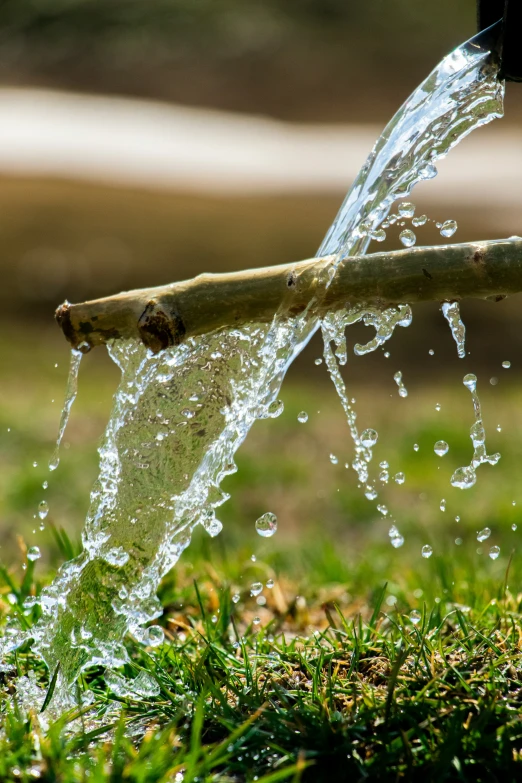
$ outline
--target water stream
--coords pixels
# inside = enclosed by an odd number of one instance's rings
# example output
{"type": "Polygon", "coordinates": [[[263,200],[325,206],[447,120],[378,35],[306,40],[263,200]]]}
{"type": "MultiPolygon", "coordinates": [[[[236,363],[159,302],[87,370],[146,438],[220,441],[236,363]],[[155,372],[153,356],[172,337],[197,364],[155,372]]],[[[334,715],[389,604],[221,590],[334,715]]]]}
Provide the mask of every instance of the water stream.
{"type": "MultiPolygon", "coordinates": [[[[241,329],[226,329],[199,337],[153,355],[138,342],[112,342],[108,351],[122,372],[100,454],[100,473],[93,489],[82,539],[84,550],[78,558],[63,565],[54,582],[40,593],[41,618],[30,631],[22,631],[14,620],[0,643],[0,658],[29,639],[52,673],[59,667],[57,698],[62,707],[69,703],[70,684],[84,667],[98,663],[112,670],[128,660],[123,641],[127,632],[146,645],[160,645],[164,634],[158,625],[147,625],[163,612],[155,593],[162,577],[171,569],[190,542],[194,527],[201,523],[212,537],[222,530],[216,512],[228,496],[220,487],[223,478],[236,470],[234,456],[256,419],[277,416],[282,409],[277,399],[286,370],[319,327],[323,333],[325,362],[345,411],[354,449],[353,467],[370,501],[378,497],[368,471],[377,434],[369,428],[360,433],[340,368],[347,360],[345,328],[358,320],[375,329],[375,336],[365,345],[354,346],[359,355],[375,350],[391,337],[396,326],[409,326],[412,312],[407,305],[382,310],[362,306],[330,313],[320,321],[314,310],[347,256],[365,253],[372,238],[383,239],[382,224],[395,200],[407,197],[416,182],[436,176],[435,163],[470,132],[502,114],[503,85],[497,80],[497,61],[490,55],[494,34],[469,41],[446,57],[389,122],[350,190],[317,255],[334,254],[334,261],[325,269],[317,297],[302,315],[287,319],[283,308],[270,325],[253,324],[241,329]]],[[[61,437],[75,392],[73,372],[60,432],[61,437]]],[[[476,450],[472,465],[487,458],[474,442],[476,450]]],[[[390,537],[397,547],[402,538],[394,525],[390,537]]],[[[73,355],[73,370],[80,361],[73,355]]],[[[406,203],[401,214],[412,210],[406,203]]]]}

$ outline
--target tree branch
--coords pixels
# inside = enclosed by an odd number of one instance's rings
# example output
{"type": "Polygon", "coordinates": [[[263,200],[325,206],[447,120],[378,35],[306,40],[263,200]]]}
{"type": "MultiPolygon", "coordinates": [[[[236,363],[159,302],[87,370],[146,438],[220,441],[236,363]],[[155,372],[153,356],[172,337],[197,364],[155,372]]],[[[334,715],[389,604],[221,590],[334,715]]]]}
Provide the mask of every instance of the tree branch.
{"type": "Polygon", "coordinates": [[[300,314],[314,298],[313,311],[319,314],[344,306],[363,305],[381,308],[394,304],[427,301],[452,301],[470,298],[498,300],[522,291],[522,238],[514,238],[475,243],[412,248],[346,259],[340,266],[330,287],[324,292],[321,272],[332,260],[332,256],[289,264],[225,274],[203,274],[191,280],[154,288],[136,290],[78,304],[65,303],[56,310],[56,318],[70,344],[84,352],[113,338],[139,338],[155,352],[190,337],[224,327],[239,326],[249,322],[268,322],[279,311],[290,316],[300,314]]]}

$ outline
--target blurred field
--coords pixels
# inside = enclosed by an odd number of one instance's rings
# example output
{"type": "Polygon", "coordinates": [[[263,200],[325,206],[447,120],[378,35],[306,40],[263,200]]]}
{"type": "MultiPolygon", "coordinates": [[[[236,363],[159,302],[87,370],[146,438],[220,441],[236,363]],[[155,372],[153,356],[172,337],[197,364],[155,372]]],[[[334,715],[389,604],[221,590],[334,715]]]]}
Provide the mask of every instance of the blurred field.
{"type": "MultiPolygon", "coordinates": [[[[338,401],[323,367],[312,363],[321,350],[317,340],[283,386],[284,413],[277,419],[257,423],[238,455],[239,472],[223,485],[233,495],[219,512],[225,528],[218,540],[209,540],[202,531],[185,554],[188,560],[202,552],[210,561],[225,549],[233,560],[245,551],[273,559],[279,552],[295,577],[303,566],[299,554],[318,542],[335,551],[344,571],[331,579],[349,579],[350,569],[378,557],[392,582],[412,563],[424,568],[419,548],[428,542],[437,554],[452,557],[462,551],[491,571],[503,568],[522,531],[522,498],[518,476],[522,453],[522,427],[520,371],[516,357],[493,351],[488,369],[479,374],[479,388],[486,426],[488,453],[500,451],[503,457],[497,467],[481,466],[476,487],[466,492],[452,488],[448,482],[455,467],[469,463],[472,451],[469,428],[473,420],[470,394],[460,382],[465,372],[473,370],[472,357],[462,361],[428,356],[428,344],[422,348],[432,368],[416,372],[413,368],[403,376],[410,396],[400,399],[392,375],[398,367],[393,347],[415,331],[415,324],[390,342],[391,359],[379,355],[350,359],[345,371],[350,393],[355,395],[361,429],[371,426],[380,433],[373,466],[387,459],[391,479],[379,495],[407,540],[402,548],[394,551],[388,540],[389,521],[380,515],[357,487],[355,474],[343,466],[352,459],[352,446],[338,401]],[[255,519],[267,509],[277,514],[280,529],[274,539],[261,540],[254,530],[255,519]],[[433,444],[442,438],[451,445],[444,459],[434,455],[433,444]],[[487,525],[493,532],[484,544],[477,544],[476,533],[487,525]],[[492,544],[501,546],[501,557],[495,564],[486,556],[492,544]],[[407,474],[404,486],[397,486],[392,477],[400,470],[407,474]],[[306,425],[296,422],[300,409],[310,414],[306,425]],[[500,367],[504,358],[512,358],[511,370],[500,367]],[[338,457],[338,465],[331,464],[330,453],[338,457]],[[499,383],[488,383],[492,371],[499,383]],[[444,497],[447,510],[439,510],[444,497]]],[[[68,351],[57,330],[18,330],[12,341],[3,340],[0,421],[0,527],[2,534],[0,557],[8,567],[21,562],[16,539],[21,534],[29,545],[39,544],[44,554],[43,563],[57,564],[57,553],[50,526],[64,527],[72,538],[78,540],[97,468],[96,447],[105,426],[118,373],[101,348],[82,360],[79,395],[73,410],[59,469],[51,475],[46,468],[56,434],[67,372],[68,351]],[[51,509],[43,531],[38,530],[37,505],[45,497],[51,509]],[[49,479],[49,490],[41,487],[49,479]]],[[[441,317],[439,327],[452,349],[451,339],[441,317]]],[[[518,571],[518,554],[512,566],[518,571]]]]}
{"type": "Polygon", "coordinates": [[[41,0],[37,4],[24,0],[5,0],[0,6],[0,79],[3,83],[54,86],[97,92],[147,96],[190,104],[261,113],[300,120],[353,120],[385,119],[443,54],[476,33],[474,0],[443,0],[422,6],[411,0],[372,2],[365,0],[250,0],[247,4],[238,0],[150,0],[146,3],[124,0],[102,3],[92,0],[41,0]],[[393,70],[394,78],[383,88],[382,80],[393,70]]]}

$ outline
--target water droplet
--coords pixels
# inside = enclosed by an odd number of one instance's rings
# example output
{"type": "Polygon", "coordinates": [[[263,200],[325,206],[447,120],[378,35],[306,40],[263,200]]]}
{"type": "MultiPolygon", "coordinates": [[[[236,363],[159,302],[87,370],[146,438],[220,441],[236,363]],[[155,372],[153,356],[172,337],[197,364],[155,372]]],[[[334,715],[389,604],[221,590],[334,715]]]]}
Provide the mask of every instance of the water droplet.
{"type": "Polygon", "coordinates": [[[388,359],[391,355],[389,351],[385,351],[384,353],[384,357],[388,359]]]}
{"type": "Polygon", "coordinates": [[[361,437],[361,443],[365,448],[369,448],[374,447],[378,440],[378,433],[373,429],[367,429],[362,432],[361,437]]]}
{"type": "Polygon", "coordinates": [[[43,500],[39,503],[38,510],[38,515],[42,521],[43,520],[47,517],[49,511],[49,507],[47,501],[43,500]]]}
{"type": "Polygon", "coordinates": [[[500,547],[496,546],[493,546],[489,551],[489,556],[492,560],[496,560],[499,556],[500,552],[500,547]]]}
{"type": "Polygon", "coordinates": [[[460,522],[460,516],[458,515],[456,516],[455,517],[455,522],[458,523],[460,522]]]}
{"type": "Polygon", "coordinates": [[[259,617],[257,616],[253,618],[253,625],[259,625],[261,621],[259,617]]]}
{"type": "Polygon", "coordinates": [[[427,221],[427,216],[425,215],[420,215],[422,216],[414,217],[412,220],[412,225],[415,227],[419,227],[425,225],[427,221]]]}
{"type": "Polygon", "coordinates": [[[502,430],[502,428],[500,424],[498,426],[497,424],[496,430],[500,433],[502,430]]]}
{"type": "Polygon", "coordinates": [[[413,450],[416,452],[418,452],[420,447],[419,446],[416,442],[413,446],[413,450]]]}
{"type": "Polygon", "coordinates": [[[388,470],[384,470],[379,473],[379,480],[383,483],[388,483],[389,479],[389,474],[388,470]]]}
{"type": "Polygon", "coordinates": [[[44,480],[42,484],[42,487],[45,491],[48,487],[48,481],[46,480],[44,480]]]}
{"type": "Polygon", "coordinates": [[[164,631],[162,627],[158,625],[153,625],[146,629],[142,637],[142,641],[145,645],[155,647],[160,645],[164,642],[165,636],[164,631]]]}
{"type": "Polygon", "coordinates": [[[269,405],[267,410],[269,418],[276,418],[282,414],[284,410],[284,404],[282,400],[276,400],[269,405]]]}
{"type": "Polygon", "coordinates": [[[446,500],[444,499],[442,499],[440,503],[440,509],[443,513],[446,509],[446,500]]]}
{"type": "Polygon", "coordinates": [[[409,615],[409,618],[412,623],[412,624],[417,625],[421,620],[421,614],[420,612],[416,610],[412,610],[409,615]]]}
{"type": "Polygon", "coordinates": [[[232,595],[232,601],[235,605],[236,604],[240,601],[240,594],[238,593],[236,593],[232,595]]]}
{"type": "Polygon", "coordinates": [[[491,530],[487,527],[477,533],[477,541],[482,542],[486,540],[490,537],[491,533],[491,530]]]}
{"type": "Polygon", "coordinates": [[[476,482],[476,471],[470,466],[466,467],[461,467],[456,469],[451,478],[450,484],[456,488],[465,489],[472,487],[476,482]]]}
{"type": "Polygon", "coordinates": [[[434,446],[434,453],[441,457],[447,454],[449,449],[448,445],[445,441],[441,440],[436,442],[434,446]]]}
{"type": "Polygon", "coordinates": [[[217,615],[212,615],[211,620],[211,621],[213,624],[217,624],[218,620],[218,619],[217,615]]]}
{"type": "Polygon", "coordinates": [[[271,577],[270,579],[268,579],[266,583],[266,587],[271,590],[274,586],[274,581],[271,577]]]}
{"type": "Polygon", "coordinates": [[[432,349],[428,349],[430,350],[428,352],[430,356],[433,356],[435,353],[436,352],[432,349]]]}
{"type": "Polygon", "coordinates": [[[394,375],[394,379],[398,387],[398,391],[400,398],[404,398],[408,396],[408,392],[403,382],[402,377],[402,371],[397,371],[394,375]]]}
{"type": "Polygon", "coordinates": [[[381,229],[376,229],[378,230],[371,231],[370,234],[371,239],[372,239],[378,242],[383,242],[386,238],[386,233],[385,231],[381,229]]]}
{"type": "Polygon", "coordinates": [[[400,485],[404,484],[405,480],[405,474],[402,472],[397,472],[394,477],[394,481],[398,484],[400,485]]]}
{"type": "Polygon", "coordinates": [[[367,485],[364,493],[367,499],[369,500],[373,500],[377,498],[378,497],[378,493],[372,485],[367,485]]]}
{"type": "Polygon", "coordinates": [[[181,415],[188,419],[192,419],[195,415],[195,411],[192,410],[188,408],[185,408],[181,410],[181,415]]]}
{"type": "Polygon", "coordinates": [[[110,564],[117,567],[121,567],[126,564],[129,559],[129,553],[124,550],[122,546],[114,547],[104,554],[104,559],[110,564]]]}
{"type": "Polygon", "coordinates": [[[251,559],[252,562],[256,562],[257,560],[257,558],[255,554],[252,554],[250,559],[251,559]]]}
{"type": "Polygon", "coordinates": [[[413,217],[415,210],[415,205],[410,202],[403,202],[398,205],[398,214],[402,217],[406,217],[410,218],[413,217]]]}
{"type": "Polygon", "coordinates": [[[511,362],[507,360],[502,362],[502,367],[505,369],[509,369],[511,366],[511,362]]]}
{"type": "Polygon", "coordinates": [[[450,237],[454,235],[458,228],[457,222],[454,220],[446,220],[440,227],[440,234],[445,237],[450,237]]]}
{"type": "Polygon", "coordinates": [[[34,468],[38,467],[38,463],[37,461],[33,461],[33,466],[34,468]]]}
{"type": "Polygon", "coordinates": [[[437,169],[435,165],[431,163],[428,163],[423,166],[419,168],[419,175],[421,179],[428,180],[433,178],[438,174],[437,169]]]}
{"type": "Polygon", "coordinates": [[[490,381],[489,381],[492,386],[496,386],[498,383],[498,378],[494,376],[490,378],[490,381]]]}
{"type": "Polygon", "coordinates": [[[332,453],[329,456],[329,458],[332,464],[336,465],[338,464],[338,460],[337,456],[332,453]]]}
{"type": "Polygon", "coordinates": [[[318,366],[322,364],[323,360],[321,357],[319,357],[315,359],[314,364],[318,366]]]}
{"type": "Polygon", "coordinates": [[[308,420],[308,416],[307,412],[303,411],[302,411],[298,414],[297,418],[298,422],[302,423],[306,423],[308,420]]]}
{"type": "Polygon", "coordinates": [[[258,534],[263,537],[271,537],[277,532],[277,516],[271,512],[267,512],[257,519],[255,523],[255,527],[258,534]]]}
{"type": "Polygon", "coordinates": [[[512,531],[516,531],[517,529],[517,524],[515,523],[514,522],[511,526],[512,531]]]}
{"type": "Polygon", "coordinates": [[[476,391],[477,379],[476,375],[471,373],[464,376],[463,380],[463,384],[472,392],[476,391]]]}
{"type": "Polygon", "coordinates": [[[27,551],[27,559],[31,561],[35,561],[41,557],[41,553],[39,547],[37,546],[31,546],[27,551]]]}
{"type": "Polygon", "coordinates": [[[429,545],[424,545],[421,550],[422,557],[428,559],[426,558],[430,558],[433,553],[433,548],[429,545]]]}
{"type": "Polygon", "coordinates": [[[250,594],[253,597],[260,595],[263,589],[263,584],[260,582],[251,583],[250,594]]]}
{"type": "Polygon", "coordinates": [[[403,545],[405,540],[403,536],[402,535],[398,533],[398,534],[394,536],[390,536],[390,541],[391,545],[395,548],[399,548],[403,545]]]}
{"type": "Polygon", "coordinates": [[[462,538],[458,537],[455,540],[455,544],[458,546],[462,544],[462,538]]]}
{"type": "Polygon", "coordinates": [[[388,514],[388,510],[386,506],[382,504],[378,504],[377,506],[377,510],[384,516],[386,516],[388,514]]]}
{"type": "Polygon", "coordinates": [[[399,238],[402,244],[406,247],[411,247],[415,245],[416,241],[416,236],[414,232],[410,229],[406,229],[399,233],[399,238]]]}

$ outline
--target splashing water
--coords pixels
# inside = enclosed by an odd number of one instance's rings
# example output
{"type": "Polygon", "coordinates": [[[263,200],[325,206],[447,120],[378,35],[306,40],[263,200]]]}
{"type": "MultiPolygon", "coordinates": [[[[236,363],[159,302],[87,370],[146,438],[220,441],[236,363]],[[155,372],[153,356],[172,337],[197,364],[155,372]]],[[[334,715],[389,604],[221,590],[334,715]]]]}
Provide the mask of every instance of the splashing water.
{"type": "Polygon", "coordinates": [[[404,384],[403,379],[402,371],[397,371],[394,375],[394,379],[398,387],[398,393],[401,398],[405,398],[408,396],[408,392],[404,384]]]}
{"type": "MultiPolygon", "coordinates": [[[[410,97],[386,127],[356,179],[317,254],[335,254],[334,259],[326,270],[326,289],[331,282],[339,266],[347,257],[364,254],[372,237],[386,217],[393,202],[408,195],[418,181],[436,176],[435,162],[442,158],[472,130],[502,115],[503,87],[497,79],[497,68],[492,57],[476,48],[476,38],[446,57],[410,97]]],[[[362,447],[356,425],[356,413],[349,399],[339,367],[347,362],[345,330],[348,325],[362,320],[365,325],[374,327],[376,336],[365,345],[355,345],[354,352],[360,356],[375,350],[391,337],[396,326],[408,326],[412,319],[411,309],[406,305],[385,309],[350,307],[328,314],[321,323],[325,362],[346,415],[355,450],[355,458],[352,464],[362,485],[368,481],[368,466],[373,454],[362,447]],[[335,355],[331,348],[332,341],[336,347],[335,355]]],[[[399,215],[387,220],[388,225],[402,217],[413,217],[415,206],[409,202],[402,202],[398,208],[399,215]]],[[[409,246],[415,244],[414,232],[402,232],[400,241],[409,246]]],[[[371,486],[364,491],[369,500],[377,496],[371,486]]]]}
{"type": "Polygon", "coordinates": [[[78,376],[81,359],[83,355],[80,350],[72,349],[71,353],[70,366],[64,403],[61,416],[58,435],[55,449],[49,463],[49,470],[53,471],[58,467],[60,459],[59,453],[61,444],[67,425],[69,419],[72,406],[77,395],[78,387],[78,376]]]}
{"type": "MultiPolygon", "coordinates": [[[[333,255],[332,261],[319,267],[319,290],[305,312],[296,317],[286,317],[286,303],[270,325],[251,324],[242,329],[226,329],[199,337],[153,355],[141,344],[127,340],[109,345],[109,353],[122,372],[100,454],[100,473],[93,489],[83,536],[83,553],[62,567],[53,583],[40,595],[41,618],[31,630],[22,631],[14,619],[0,643],[0,655],[4,655],[29,639],[52,673],[60,668],[54,698],[62,708],[70,704],[70,683],[88,665],[99,664],[114,669],[128,660],[123,640],[127,631],[147,645],[162,637],[158,626],[142,627],[163,612],[155,593],[162,577],[171,569],[189,543],[194,527],[199,523],[213,536],[222,528],[215,511],[229,496],[219,487],[224,477],[236,470],[234,455],[256,419],[279,414],[278,394],[287,368],[320,326],[323,332],[325,361],[344,408],[355,449],[353,465],[368,497],[378,495],[367,482],[374,441],[368,429],[359,437],[355,413],[338,366],[348,360],[344,333],[347,325],[360,321],[375,328],[375,336],[365,345],[354,346],[359,356],[376,349],[390,338],[396,326],[408,326],[412,312],[406,304],[381,310],[375,307],[346,307],[319,320],[317,309],[338,268],[348,256],[363,254],[396,198],[405,198],[417,181],[435,176],[435,163],[472,130],[501,115],[503,88],[497,79],[497,65],[484,37],[471,40],[446,57],[392,119],[357,177],[317,255],[333,255]]],[[[60,443],[75,393],[80,352],[74,352],[59,438],[60,443]]],[[[380,504],[379,510],[386,517],[389,511],[380,504]]],[[[390,537],[400,546],[401,535],[390,537]]]]}
{"type": "Polygon", "coordinates": [[[451,483],[454,487],[465,489],[472,487],[476,482],[476,470],[481,464],[488,463],[492,465],[497,464],[501,456],[499,453],[488,455],[486,449],[486,435],[482,419],[482,414],[480,401],[476,390],[477,382],[477,377],[472,374],[467,374],[463,380],[463,384],[470,390],[473,403],[475,421],[470,429],[470,436],[474,448],[474,452],[470,465],[458,468],[452,476],[451,483]]]}
{"type": "Polygon", "coordinates": [[[453,337],[457,345],[457,349],[459,358],[465,358],[466,354],[465,347],[465,326],[461,319],[460,310],[458,302],[444,302],[442,305],[442,312],[448,323],[453,337]]]}

